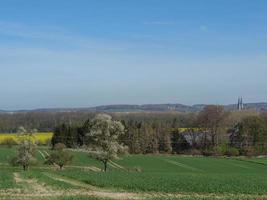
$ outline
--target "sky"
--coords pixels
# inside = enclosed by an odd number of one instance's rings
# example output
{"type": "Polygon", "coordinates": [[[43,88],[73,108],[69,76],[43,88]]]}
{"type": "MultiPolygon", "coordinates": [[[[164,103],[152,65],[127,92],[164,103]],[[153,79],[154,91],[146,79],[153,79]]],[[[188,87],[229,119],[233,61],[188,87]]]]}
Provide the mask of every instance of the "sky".
{"type": "Polygon", "coordinates": [[[236,103],[238,96],[243,96],[245,102],[262,102],[267,100],[267,0],[111,0],[0,0],[0,109],[8,110],[63,107],[87,107],[99,105],[122,104],[181,103],[190,105],[203,103],[208,104],[225,104],[236,103]]]}

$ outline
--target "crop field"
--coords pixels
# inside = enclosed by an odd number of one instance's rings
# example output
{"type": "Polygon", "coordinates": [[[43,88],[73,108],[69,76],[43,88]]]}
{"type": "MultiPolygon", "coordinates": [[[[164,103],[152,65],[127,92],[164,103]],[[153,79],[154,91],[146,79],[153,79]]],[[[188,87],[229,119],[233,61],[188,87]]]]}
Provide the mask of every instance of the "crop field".
{"type": "Polygon", "coordinates": [[[36,154],[40,164],[31,167],[29,171],[24,172],[20,167],[12,167],[8,165],[8,161],[16,152],[15,148],[0,147],[0,199],[59,199],[66,200],[75,199],[79,200],[92,199],[156,199],[161,200],[168,199],[172,200],[177,199],[258,199],[267,199],[267,158],[221,158],[180,156],[164,155],[130,155],[110,163],[108,167],[108,172],[102,172],[102,164],[89,158],[86,153],[72,150],[68,150],[74,155],[74,159],[72,163],[61,171],[57,170],[54,166],[48,166],[43,164],[45,154],[50,152],[48,148],[39,148],[36,154]]]}
{"type": "MultiPolygon", "coordinates": [[[[52,139],[53,133],[41,132],[37,132],[39,133],[33,133],[31,137],[31,140],[36,143],[41,144],[47,144],[52,139]]],[[[0,144],[4,144],[10,141],[17,142],[17,143],[25,137],[27,136],[20,135],[15,133],[1,133],[0,136],[0,144]]]]}

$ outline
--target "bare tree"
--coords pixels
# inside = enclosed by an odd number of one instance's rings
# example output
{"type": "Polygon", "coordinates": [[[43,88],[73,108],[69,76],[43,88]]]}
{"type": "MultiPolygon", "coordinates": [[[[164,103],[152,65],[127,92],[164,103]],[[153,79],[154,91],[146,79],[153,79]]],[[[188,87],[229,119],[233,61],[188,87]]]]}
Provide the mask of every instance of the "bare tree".
{"type": "Polygon", "coordinates": [[[215,105],[209,105],[205,107],[204,108],[199,114],[198,118],[200,125],[201,126],[207,130],[204,132],[209,134],[211,138],[211,142],[212,146],[216,146],[214,145],[218,144],[218,132],[221,127],[222,127],[223,123],[224,120],[226,116],[226,112],[224,112],[224,108],[223,106],[215,105]]]}

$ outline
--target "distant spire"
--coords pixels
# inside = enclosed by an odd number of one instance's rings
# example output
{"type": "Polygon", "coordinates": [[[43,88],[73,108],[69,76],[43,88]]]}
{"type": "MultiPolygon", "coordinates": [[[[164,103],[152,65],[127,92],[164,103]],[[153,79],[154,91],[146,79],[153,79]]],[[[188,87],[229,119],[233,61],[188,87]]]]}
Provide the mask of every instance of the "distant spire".
{"type": "Polygon", "coordinates": [[[244,98],[240,97],[239,96],[238,101],[237,109],[240,111],[244,109],[243,99],[244,98]]]}

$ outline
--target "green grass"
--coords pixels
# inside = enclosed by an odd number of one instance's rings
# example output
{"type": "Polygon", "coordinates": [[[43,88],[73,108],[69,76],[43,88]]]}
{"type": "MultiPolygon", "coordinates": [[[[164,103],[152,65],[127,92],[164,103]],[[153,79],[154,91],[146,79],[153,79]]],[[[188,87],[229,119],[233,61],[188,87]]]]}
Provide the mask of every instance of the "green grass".
{"type": "Polygon", "coordinates": [[[129,173],[120,171],[113,171],[106,173],[88,172],[88,171],[73,169],[60,172],[62,175],[83,181],[89,184],[104,187],[120,188],[132,191],[146,191],[169,192],[183,192],[216,193],[235,193],[258,194],[263,194],[267,193],[267,166],[256,164],[258,163],[246,162],[233,159],[219,158],[191,157],[167,156],[146,156],[141,155],[137,156],[130,156],[116,162],[128,168],[139,167],[144,171],[140,173],[136,172],[129,173]]]}
{"type": "Polygon", "coordinates": [[[16,155],[16,150],[15,148],[1,147],[0,150],[0,163],[8,163],[8,160],[12,157],[16,155]]]}
{"type": "Polygon", "coordinates": [[[13,173],[9,171],[2,171],[1,169],[0,174],[0,189],[5,189],[17,187],[13,178],[13,173]]]}
{"type": "MultiPolygon", "coordinates": [[[[40,153],[36,152],[40,165],[27,172],[22,172],[20,168],[14,168],[4,165],[0,165],[0,189],[7,188],[17,187],[13,179],[13,172],[16,171],[25,178],[36,179],[43,184],[54,188],[65,189],[76,188],[74,186],[64,182],[54,180],[45,175],[47,173],[60,175],[92,185],[105,188],[109,188],[117,190],[124,190],[138,192],[162,192],[177,193],[222,194],[251,194],[255,195],[260,194],[267,194],[267,158],[232,158],[192,157],[188,156],[148,155],[130,155],[114,162],[130,171],[134,171],[133,169],[138,167],[142,172],[128,172],[110,167],[108,173],[90,171],[82,167],[91,166],[95,166],[102,169],[102,163],[89,158],[86,153],[70,151],[74,155],[73,166],[80,166],[80,168],[67,168],[62,171],[58,171],[42,168],[43,159],[40,153]]],[[[7,163],[9,157],[15,154],[15,148],[4,148],[0,147],[0,163],[7,163]]],[[[183,197],[179,199],[201,199],[201,197],[183,197]]],[[[82,196],[74,199],[91,199],[82,196]]],[[[67,200],[72,199],[72,197],[61,198],[67,200]]],[[[176,198],[170,198],[170,200],[174,200],[176,198]]]]}
{"type": "Polygon", "coordinates": [[[185,156],[187,157],[179,156],[165,156],[167,155],[153,156],[136,155],[132,156],[128,156],[121,160],[116,161],[117,163],[130,168],[138,166],[142,168],[144,172],[152,172],[163,173],[167,172],[182,173],[186,172],[193,173],[224,173],[222,174],[229,173],[236,173],[234,172],[243,173],[256,173],[267,172],[266,166],[260,166],[255,163],[245,162],[241,160],[232,159],[226,158],[200,157],[195,157],[185,156]]]}
{"type": "MultiPolygon", "coordinates": [[[[1,146],[0,147],[0,163],[8,163],[9,159],[15,156],[16,155],[16,151],[18,147],[19,146],[14,146],[10,148],[9,147],[1,146]]],[[[35,155],[38,161],[42,164],[44,161],[44,159],[39,152],[39,147],[36,151],[35,155]]],[[[43,148],[40,148],[41,151],[43,151],[43,148]]]]}
{"type": "Polygon", "coordinates": [[[237,173],[233,174],[220,174],[212,173],[214,174],[203,173],[199,174],[195,173],[160,173],[152,172],[136,173],[114,172],[110,172],[106,174],[102,173],[87,172],[75,170],[67,170],[60,173],[63,175],[86,182],[86,183],[102,187],[107,187],[120,188],[132,191],[146,191],[169,192],[181,192],[214,193],[235,193],[258,194],[263,194],[267,193],[267,175],[255,174],[241,174],[237,173]]]}
{"type": "Polygon", "coordinates": [[[246,158],[241,159],[248,162],[252,162],[260,164],[265,165],[267,166],[267,157],[262,157],[264,158],[248,158],[250,159],[246,158]]]}
{"type": "Polygon", "coordinates": [[[72,165],[81,166],[86,166],[90,165],[93,166],[91,165],[98,167],[102,167],[101,163],[89,157],[87,153],[82,152],[70,151],[70,153],[74,156],[73,158],[72,165]]]}

